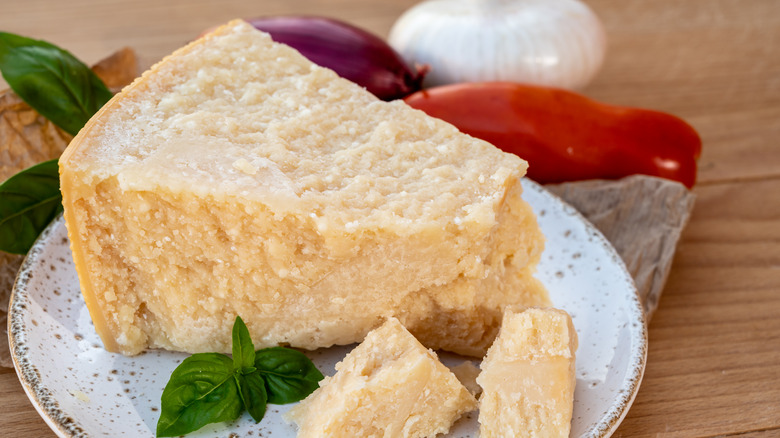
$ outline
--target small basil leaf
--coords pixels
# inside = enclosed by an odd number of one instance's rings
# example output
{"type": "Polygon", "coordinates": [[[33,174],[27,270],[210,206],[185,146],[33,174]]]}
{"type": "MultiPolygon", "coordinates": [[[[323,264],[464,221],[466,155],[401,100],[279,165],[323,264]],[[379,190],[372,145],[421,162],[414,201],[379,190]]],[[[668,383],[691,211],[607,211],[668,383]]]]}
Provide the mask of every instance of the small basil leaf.
{"type": "Polygon", "coordinates": [[[253,367],[255,359],[255,350],[248,330],[245,324],[241,318],[237,315],[232,331],[232,351],[234,368],[239,371],[245,368],[253,367]]]}
{"type": "Polygon", "coordinates": [[[44,41],[36,40],[9,33],[0,32],[0,71],[12,90],[28,104],[49,120],[70,134],[75,135],[98,110],[111,98],[112,94],[101,80],[84,64],[68,52],[44,41]]]}
{"type": "Polygon", "coordinates": [[[161,415],[157,425],[157,436],[177,436],[191,432],[211,423],[236,420],[242,412],[242,403],[235,378],[231,359],[225,355],[216,353],[200,353],[188,357],[174,370],[163,392],[161,399],[161,415]]]}
{"type": "Polygon", "coordinates": [[[239,392],[245,408],[256,422],[260,422],[266,412],[267,398],[267,394],[264,381],[257,372],[245,374],[236,374],[236,378],[239,386],[239,392]]]}
{"type": "Polygon", "coordinates": [[[40,233],[62,210],[62,200],[59,188],[58,164],[56,159],[41,163],[26,169],[14,175],[0,185],[0,250],[16,254],[26,254],[40,233]]]}
{"type": "Polygon", "coordinates": [[[257,351],[255,359],[255,366],[265,381],[269,403],[284,404],[295,402],[303,399],[319,387],[318,382],[323,379],[323,375],[304,354],[296,350],[280,347],[273,347],[257,351]]]}

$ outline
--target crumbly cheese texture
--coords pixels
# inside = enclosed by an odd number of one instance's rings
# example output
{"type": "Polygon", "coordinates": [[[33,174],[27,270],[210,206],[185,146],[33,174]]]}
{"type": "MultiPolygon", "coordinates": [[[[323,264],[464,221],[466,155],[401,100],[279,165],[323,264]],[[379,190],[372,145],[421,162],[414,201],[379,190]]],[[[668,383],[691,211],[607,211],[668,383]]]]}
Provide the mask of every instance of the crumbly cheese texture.
{"type": "Polygon", "coordinates": [[[546,305],[549,301],[545,290],[533,275],[544,241],[530,207],[522,200],[519,180],[528,165],[522,159],[458,132],[453,126],[408,107],[401,101],[386,103],[327,69],[316,66],[288,46],[278,44],[243,21],[234,21],[173,53],[116,96],[78,134],[59,161],[66,222],[82,291],[96,328],[108,350],[134,355],[149,347],[195,352],[231,350],[231,327],[237,314],[245,320],[257,348],[285,344],[308,349],[358,342],[383,319],[396,315],[426,346],[481,356],[496,334],[505,305],[546,305]]]}
{"type": "Polygon", "coordinates": [[[439,362],[435,354],[420,344],[395,318],[391,318],[380,327],[370,332],[365,340],[336,365],[337,374],[320,382],[320,388],[288,412],[288,419],[298,424],[298,438],[343,437],[388,438],[406,438],[431,437],[448,432],[451,426],[462,414],[476,409],[477,401],[449,369],[439,362]]]}
{"type": "Polygon", "coordinates": [[[476,380],[481,370],[471,361],[465,361],[460,364],[450,369],[453,373],[469,392],[476,397],[480,395],[482,391],[481,387],[477,384],[476,380]]]}
{"type": "Polygon", "coordinates": [[[568,438],[570,433],[575,383],[575,356],[578,340],[571,319],[565,311],[549,308],[531,308],[520,312],[508,310],[504,316],[499,335],[483,360],[477,381],[483,390],[480,402],[479,422],[481,438],[527,437],[542,438],[553,437],[568,438]]]}

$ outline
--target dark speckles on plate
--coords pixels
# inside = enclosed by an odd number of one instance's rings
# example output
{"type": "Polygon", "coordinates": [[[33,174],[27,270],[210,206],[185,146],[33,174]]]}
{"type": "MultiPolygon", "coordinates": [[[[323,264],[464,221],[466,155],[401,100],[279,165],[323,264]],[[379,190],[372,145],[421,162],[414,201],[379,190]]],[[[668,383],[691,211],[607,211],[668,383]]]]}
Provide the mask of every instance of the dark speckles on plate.
{"type": "MultiPolygon", "coordinates": [[[[71,259],[63,220],[58,218],[44,233],[30,252],[19,275],[9,314],[11,346],[20,378],[32,401],[63,437],[115,436],[119,433],[133,437],[152,436],[159,413],[160,395],[171,372],[186,354],[156,351],[131,358],[107,352],[103,349],[84,305],[71,259]],[[72,403],[75,389],[89,395],[89,402],[72,403]],[[70,401],[60,405],[59,400],[70,401]]],[[[549,287],[553,302],[573,314],[580,339],[577,370],[586,371],[591,380],[606,378],[608,383],[591,388],[584,382],[575,403],[574,436],[604,437],[614,430],[632,401],[641,380],[646,350],[646,332],[638,299],[629,276],[614,252],[597,232],[572,209],[531,182],[523,180],[524,196],[540,216],[539,222],[548,238],[537,276],[549,287]]],[[[255,424],[248,415],[229,425],[216,426],[202,433],[211,436],[252,436],[279,437],[294,436],[294,428],[283,421],[280,414],[289,408],[270,406],[262,425],[255,424]]],[[[350,349],[345,347],[314,352],[310,355],[320,366],[332,373],[334,364],[350,349]]],[[[451,437],[474,437],[476,416],[464,419],[465,429],[453,431],[451,437]]]]}

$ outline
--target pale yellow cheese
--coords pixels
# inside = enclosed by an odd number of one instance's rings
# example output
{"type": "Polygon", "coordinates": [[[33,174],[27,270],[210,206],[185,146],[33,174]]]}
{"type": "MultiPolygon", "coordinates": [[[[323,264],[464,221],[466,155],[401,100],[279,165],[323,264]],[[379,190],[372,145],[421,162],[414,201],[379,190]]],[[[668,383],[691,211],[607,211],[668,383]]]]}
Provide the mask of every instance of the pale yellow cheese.
{"type": "Polygon", "coordinates": [[[383,103],[363,89],[314,64],[241,21],[234,21],[173,53],[110,101],[80,132],[60,159],[61,183],[67,226],[82,291],[96,328],[108,350],[132,355],[150,347],[196,352],[231,350],[231,327],[238,314],[245,320],[257,348],[283,343],[307,349],[358,342],[383,319],[396,315],[426,346],[481,356],[497,333],[503,308],[509,305],[548,305],[547,293],[533,275],[544,241],[530,207],[521,198],[520,179],[527,163],[402,103],[383,103]]]}
{"type": "Polygon", "coordinates": [[[451,426],[462,414],[476,409],[477,401],[449,370],[439,362],[435,354],[417,341],[395,318],[391,318],[380,327],[370,332],[365,340],[336,365],[337,374],[322,381],[318,389],[289,412],[287,417],[298,425],[298,438],[352,437],[371,438],[404,438],[431,437],[448,432],[451,426]]]}
{"type": "Polygon", "coordinates": [[[481,370],[471,361],[465,361],[460,364],[450,369],[453,373],[469,392],[476,397],[480,395],[482,391],[481,387],[477,384],[476,380],[481,370]]]}
{"type": "Polygon", "coordinates": [[[577,347],[577,336],[570,317],[565,311],[554,309],[531,308],[517,313],[509,310],[505,313],[499,335],[483,360],[477,381],[483,390],[480,400],[480,437],[485,438],[526,437],[568,437],[570,432],[575,384],[575,354],[577,347]]]}

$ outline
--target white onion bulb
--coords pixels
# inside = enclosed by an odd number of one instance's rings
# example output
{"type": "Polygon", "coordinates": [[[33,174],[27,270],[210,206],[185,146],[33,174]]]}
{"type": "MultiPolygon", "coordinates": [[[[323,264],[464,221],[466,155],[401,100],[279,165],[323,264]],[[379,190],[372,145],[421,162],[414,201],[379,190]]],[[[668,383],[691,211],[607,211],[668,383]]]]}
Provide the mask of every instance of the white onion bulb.
{"type": "Polygon", "coordinates": [[[572,89],[582,88],[589,83],[601,67],[606,49],[606,36],[600,20],[586,5],[576,0],[428,0],[411,8],[400,17],[390,32],[389,42],[409,63],[428,64],[431,68],[425,82],[426,86],[463,82],[502,81],[521,82],[572,89]]]}

